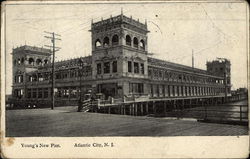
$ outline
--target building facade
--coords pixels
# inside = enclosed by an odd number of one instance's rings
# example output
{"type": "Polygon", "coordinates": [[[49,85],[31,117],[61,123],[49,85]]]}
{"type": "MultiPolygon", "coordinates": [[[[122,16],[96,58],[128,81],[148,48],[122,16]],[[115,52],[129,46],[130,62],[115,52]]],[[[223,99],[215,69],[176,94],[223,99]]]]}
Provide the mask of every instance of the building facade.
{"type": "MultiPolygon", "coordinates": [[[[153,98],[183,98],[205,96],[230,96],[231,86],[230,61],[223,59],[218,59],[207,63],[207,70],[204,70],[178,64],[165,61],[150,57],[148,53],[147,23],[142,23],[137,20],[125,16],[122,14],[117,16],[91,24],[92,42],[92,55],[90,56],[57,62],[55,64],[55,93],[56,105],[75,105],[80,96],[80,91],[83,94],[90,92],[104,94],[105,98],[112,97],[117,99],[142,98],[146,100],[153,98]]],[[[13,49],[13,101],[19,103],[35,103],[43,105],[49,105],[51,98],[51,78],[51,51],[46,49],[27,46],[26,45],[13,49]]]]}

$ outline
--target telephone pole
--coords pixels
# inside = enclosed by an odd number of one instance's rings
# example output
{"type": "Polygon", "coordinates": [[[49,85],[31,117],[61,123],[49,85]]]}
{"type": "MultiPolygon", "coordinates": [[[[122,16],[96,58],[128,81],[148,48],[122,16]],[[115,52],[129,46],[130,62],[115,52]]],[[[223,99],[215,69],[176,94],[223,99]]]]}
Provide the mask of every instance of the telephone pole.
{"type": "Polygon", "coordinates": [[[53,33],[55,32],[50,32],[44,31],[45,33],[51,35],[49,36],[43,36],[46,38],[50,39],[52,43],[52,46],[46,45],[43,46],[47,47],[51,49],[52,48],[53,57],[52,58],[52,71],[51,75],[52,79],[51,77],[52,80],[51,95],[52,98],[51,109],[54,109],[55,99],[55,95],[54,91],[55,85],[55,68],[54,64],[55,60],[55,52],[60,50],[61,49],[60,47],[56,47],[55,45],[55,41],[57,40],[61,40],[62,39],[55,37],[57,36],[61,37],[61,35],[57,34],[53,33]]]}

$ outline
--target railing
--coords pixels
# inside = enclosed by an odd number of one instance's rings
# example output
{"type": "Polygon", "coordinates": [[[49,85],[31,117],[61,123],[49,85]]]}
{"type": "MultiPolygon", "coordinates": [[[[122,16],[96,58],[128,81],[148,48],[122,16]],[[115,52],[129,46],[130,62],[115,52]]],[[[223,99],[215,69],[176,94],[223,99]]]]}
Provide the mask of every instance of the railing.
{"type": "Polygon", "coordinates": [[[237,121],[238,122],[248,122],[248,105],[226,105],[210,106],[204,105],[206,106],[189,108],[178,107],[177,105],[176,109],[174,109],[172,114],[170,113],[171,114],[166,113],[169,115],[175,116],[181,118],[194,118],[202,120],[211,120],[221,122],[237,121]]]}

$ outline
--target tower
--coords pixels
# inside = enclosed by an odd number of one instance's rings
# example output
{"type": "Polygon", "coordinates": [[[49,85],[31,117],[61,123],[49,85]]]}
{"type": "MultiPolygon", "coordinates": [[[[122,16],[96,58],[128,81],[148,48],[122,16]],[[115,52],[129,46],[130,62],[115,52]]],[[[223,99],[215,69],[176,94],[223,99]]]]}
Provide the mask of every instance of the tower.
{"type": "Polygon", "coordinates": [[[13,93],[12,93],[14,98],[18,98],[20,99],[25,97],[26,82],[28,79],[26,78],[26,74],[33,71],[38,70],[38,68],[44,66],[48,64],[50,64],[51,60],[51,51],[48,49],[41,48],[24,45],[25,46],[18,47],[14,49],[12,54],[13,68],[12,72],[13,76],[13,93]]]}
{"type": "Polygon", "coordinates": [[[225,92],[227,96],[231,94],[231,64],[229,60],[224,58],[216,58],[218,59],[211,62],[207,62],[207,71],[211,74],[217,76],[219,76],[224,77],[223,84],[224,82],[225,88],[225,92]]]}
{"type": "Polygon", "coordinates": [[[143,93],[145,88],[141,79],[147,79],[147,33],[149,32],[147,29],[147,24],[140,23],[139,20],[135,20],[131,18],[133,17],[128,18],[122,14],[115,17],[111,17],[108,19],[104,20],[94,23],[92,22],[91,28],[92,38],[92,68],[93,72],[92,77],[96,82],[96,85],[92,86],[99,92],[103,93],[107,96],[121,96],[125,94],[127,95],[130,93],[143,93]],[[119,80],[125,78],[129,80],[119,80]]]}

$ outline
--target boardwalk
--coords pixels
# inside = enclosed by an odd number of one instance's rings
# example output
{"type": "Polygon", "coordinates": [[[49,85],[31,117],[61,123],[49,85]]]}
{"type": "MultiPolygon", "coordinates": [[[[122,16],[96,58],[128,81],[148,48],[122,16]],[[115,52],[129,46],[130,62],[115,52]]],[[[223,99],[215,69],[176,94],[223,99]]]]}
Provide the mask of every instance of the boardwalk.
{"type": "Polygon", "coordinates": [[[157,118],[142,116],[136,116],[120,115],[110,114],[90,113],[76,112],[78,107],[56,107],[55,110],[45,109],[12,110],[6,111],[6,135],[9,137],[41,136],[77,137],[84,136],[220,136],[243,135],[248,135],[248,127],[246,126],[207,123],[202,123],[194,121],[182,120],[176,120],[164,118],[157,118]]]}

